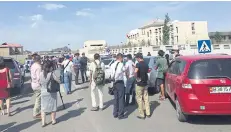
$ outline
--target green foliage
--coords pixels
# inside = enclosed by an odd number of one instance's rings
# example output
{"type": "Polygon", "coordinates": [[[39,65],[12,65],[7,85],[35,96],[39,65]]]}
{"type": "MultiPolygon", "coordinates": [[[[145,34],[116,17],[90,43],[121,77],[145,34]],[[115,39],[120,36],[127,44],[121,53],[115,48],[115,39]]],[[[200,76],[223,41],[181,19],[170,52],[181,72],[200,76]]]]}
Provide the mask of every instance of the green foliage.
{"type": "Polygon", "coordinates": [[[222,37],[220,33],[221,32],[216,32],[214,36],[214,38],[217,44],[218,42],[218,44],[221,43],[222,37]]]}
{"type": "Polygon", "coordinates": [[[169,43],[169,42],[170,36],[169,38],[170,34],[170,26],[167,24],[170,22],[170,18],[168,14],[168,12],[165,16],[164,24],[163,31],[163,43],[164,45],[168,45],[169,43]]]}

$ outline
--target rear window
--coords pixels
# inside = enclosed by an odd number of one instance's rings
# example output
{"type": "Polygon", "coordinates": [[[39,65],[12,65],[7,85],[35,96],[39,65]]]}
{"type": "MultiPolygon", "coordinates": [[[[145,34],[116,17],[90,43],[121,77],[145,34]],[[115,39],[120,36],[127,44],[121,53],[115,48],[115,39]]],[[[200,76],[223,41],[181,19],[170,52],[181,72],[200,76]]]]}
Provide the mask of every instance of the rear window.
{"type": "Polygon", "coordinates": [[[190,67],[190,69],[188,74],[188,78],[191,79],[205,79],[214,78],[227,77],[231,78],[231,59],[209,59],[207,60],[200,60],[192,63],[190,67]]]}
{"type": "Polygon", "coordinates": [[[104,59],[103,61],[104,65],[109,65],[109,63],[113,60],[111,59],[104,59]]]}
{"type": "Polygon", "coordinates": [[[15,69],[15,65],[12,59],[4,59],[4,60],[6,67],[8,67],[10,69],[15,69]]]}

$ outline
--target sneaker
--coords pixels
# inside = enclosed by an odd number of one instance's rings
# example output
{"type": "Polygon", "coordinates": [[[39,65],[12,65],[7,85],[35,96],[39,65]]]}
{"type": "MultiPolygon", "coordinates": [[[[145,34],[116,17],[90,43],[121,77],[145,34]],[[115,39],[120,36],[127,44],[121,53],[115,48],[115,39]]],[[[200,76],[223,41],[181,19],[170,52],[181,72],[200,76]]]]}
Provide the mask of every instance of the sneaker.
{"type": "Polygon", "coordinates": [[[140,119],[144,120],[145,118],[146,117],[137,116],[138,119],[140,119]]]}
{"type": "Polygon", "coordinates": [[[35,119],[41,119],[41,115],[37,115],[37,116],[32,117],[35,119]]]}
{"type": "Polygon", "coordinates": [[[98,111],[100,109],[97,107],[92,107],[91,111],[98,111]]]}
{"type": "Polygon", "coordinates": [[[145,117],[150,118],[151,118],[151,115],[148,115],[145,117]]]}

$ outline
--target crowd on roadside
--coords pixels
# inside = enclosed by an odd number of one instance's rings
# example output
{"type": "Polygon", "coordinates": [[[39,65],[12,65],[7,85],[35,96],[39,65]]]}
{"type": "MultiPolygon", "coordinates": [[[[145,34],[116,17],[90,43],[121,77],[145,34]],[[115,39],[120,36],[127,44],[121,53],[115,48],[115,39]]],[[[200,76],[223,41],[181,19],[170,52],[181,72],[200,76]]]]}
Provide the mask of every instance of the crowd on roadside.
{"type": "MultiPolygon", "coordinates": [[[[105,83],[105,66],[101,59],[99,54],[94,54],[94,61],[91,62],[89,67],[90,73],[89,79],[86,74],[88,61],[89,60],[83,52],[81,57],[79,53],[76,53],[73,57],[69,55],[58,57],[42,57],[36,53],[32,55],[33,62],[30,69],[31,73],[31,86],[34,92],[35,98],[36,98],[33,110],[33,118],[42,120],[42,127],[46,127],[46,114],[51,112],[52,125],[56,125],[57,98],[57,94],[60,90],[60,84],[64,82],[64,87],[66,94],[71,94],[72,74],[75,76],[75,84],[79,86],[79,72],[81,74],[82,83],[90,82],[92,105],[92,111],[104,110],[103,95],[103,90],[105,83]],[[96,99],[96,92],[98,92],[99,102],[97,106],[96,99]]],[[[148,90],[148,64],[145,63],[142,53],[135,54],[136,62],[135,64],[132,60],[133,58],[131,54],[127,54],[127,61],[124,65],[123,60],[124,55],[120,53],[113,57],[117,60],[111,65],[111,86],[108,90],[108,93],[114,96],[114,104],[113,115],[115,118],[122,119],[124,118],[124,108],[128,106],[137,104],[139,113],[138,118],[142,119],[151,117],[148,90]],[[124,75],[126,76],[127,80],[125,85],[124,79],[124,75]]],[[[3,101],[5,98],[7,106],[7,112],[10,117],[10,95],[9,90],[11,87],[11,78],[9,69],[5,65],[0,56],[0,99],[1,113],[4,114],[3,101]]],[[[159,100],[165,100],[164,91],[164,75],[170,63],[169,56],[163,50],[159,50],[155,68],[157,72],[157,87],[161,87],[159,100]]],[[[179,50],[175,50],[173,59],[180,55],[179,50]]]]}

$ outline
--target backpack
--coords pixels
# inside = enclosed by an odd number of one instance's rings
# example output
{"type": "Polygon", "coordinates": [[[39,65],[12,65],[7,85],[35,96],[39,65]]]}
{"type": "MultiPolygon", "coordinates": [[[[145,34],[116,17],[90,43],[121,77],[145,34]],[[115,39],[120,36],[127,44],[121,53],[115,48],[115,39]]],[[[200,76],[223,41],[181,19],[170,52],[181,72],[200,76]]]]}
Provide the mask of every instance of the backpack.
{"type": "Polygon", "coordinates": [[[50,78],[49,82],[48,80],[47,88],[47,92],[51,93],[55,93],[59,91],[60,91],[60,85],[56,80],[55,81],[53,77],[53,73],[52,71],[50,78]]]}
{"type": "Polygon", "coordinates": [[[96,66],[95,73],[94,71],[93,77],[94,81],[96,84],[97,85],[104,85],[105,76],[105,72],[103,70],[101,66],[101,61],[99,65],[97,65],[97,64],[94,60],[94,62],[96,66]]]}

